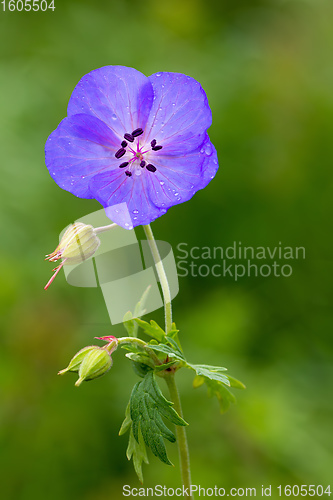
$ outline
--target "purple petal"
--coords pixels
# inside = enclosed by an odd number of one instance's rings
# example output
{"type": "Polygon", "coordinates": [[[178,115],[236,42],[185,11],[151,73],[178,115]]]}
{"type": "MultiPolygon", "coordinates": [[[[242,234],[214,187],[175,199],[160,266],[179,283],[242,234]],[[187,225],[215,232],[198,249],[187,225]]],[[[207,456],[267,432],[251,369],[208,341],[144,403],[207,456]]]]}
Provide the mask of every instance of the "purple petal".
{"type": "Polygon", "coordinates": [[[215,175],[218,168],[218,164],[216,150],[210,141],[207,135],[205,142],[196,150],[186,155],[178,156],[168,156],[158,155],[154,161],[157,170],[149,175],[148,192],[150,200],[158,207],[169,208],[174,205],[187,201],[192,198],[195,193],[206,186],[212,179],[215,175]]]}
{"type": "Polygon", "coordinates": [[[131,133],[135,128],[145,128],[153,100],[153,89],[149,80],[146,76],[134,69],[123,66],[106,66],[90,72],[81,79],[75,88],[70,99],[67,112],[69,116],[74,114],[83,113],[95,116],[106,123],[114,132],[118,137],[123,138],[124,133],[131,133]]]}
{"type": "Polygon", "coordinates": [[[89,189],[89,182],[92,176],[106,169],[117,168],[121,162],[115,158],[114,154],[119,147],[118,139],[107,125],[96,117],[84,114],[78,114],[64,119],[49,137],[45,146],[45,161],[51,176],[59,186],[79,197],[86,198],[94,198],[89,189]]]}
{"type": "Polygon", "coordinates": [[[210,127],[212,120],[211,113],[206,95],[199,82],[188,76],[176,73],[165,73],[152,74],[149,78],[152,84],[154,92],[154,100],[146,127],[145,132],[145,139],[150,141],[156,139],[158,145],[163,145],[163,154],[168,155],[180,155],[194,150],[200,146],[204,141],[207,129],[210,127]]]}
{"type": "Polygon", "coordinates": [[[119,169],[115,171],[108,171],[97,175],[91,179],[90,186],[91,192],[94,196],[105,208],[107,216],[114,222],[126,229],[130,229],[134,226],[148,224],[166,212],[165,209],[156,207],[150,200],[147,192],[147,188],[146,184],[148,171],[143,170],[139,170],[141,176],[136,176],[135,171],[131,177],[127,177],[123,170],[119,169]]]}

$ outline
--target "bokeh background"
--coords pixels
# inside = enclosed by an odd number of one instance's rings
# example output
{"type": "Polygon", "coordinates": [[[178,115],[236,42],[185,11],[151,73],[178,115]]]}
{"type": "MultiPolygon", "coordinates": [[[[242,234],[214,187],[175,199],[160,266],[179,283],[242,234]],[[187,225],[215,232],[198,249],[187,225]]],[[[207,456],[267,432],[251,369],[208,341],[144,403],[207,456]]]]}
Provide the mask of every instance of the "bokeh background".
{"type": "MultiPolygon", "coordinates": [[[[101,207],[94,200],[81,200],[62,190],[51,179],[44,164],[44,141],[65,115],[67,103],[75,84],[86,73],[102,65],[119,64],[134,67],[147,75],[159,71],[183,72],[199,80],[207,93],[214,116],[210,136],[218,150],[220,169],[214,181],[187,203],[175,207],[152,225],[157,238],[170,242],[177,257],[177,243],[184,242],[191,246],[230,246],[235,240],[245,246],[304,246],[307,258],[292,261],[293,273],[289,278],[196,278],[180,278],[180,293],[174,302],[174,314],[188,358],[195,362],[224,365],[247,385],[247,391],[237,391],[238,403],[221,416],[217,400],[207,398],[205,387],[192,389],[192,373],[179,373],[178,377],[188,429],[194,483],[204,486],[247,487],[294,484],[330,484],[333,461],[332,404],[332,237],[333,29],[333,4],[331,0],[207,0],[123,1],[55,0],[55,11],[33,13],[3,12],[0,8],[0,172],[1,325],[0,376],[0,497],[5,500],[105,500],[122,498],[122,485],[141,486],[125,456],[127,437],[117,437],[131,389],[137,378],[122,353],[115,353],[113,371],[97,381],[74,388],[74,377],[55,376],[79,348],[92,342],[94,335],[123,335],[122,325],[111,327],[100,290],[70,287],[61,274],[47,292],[42,289],[51,274],[51,265],[43,261],[44,255],[55,249],[60,231],[74,220],[101,207]]],[[[145,486],[180,484],[176,447],[170,444],[167,451],[176,468],[165,466],[150,454],[150,466],[144,466],[145,486]]],[[[162,322],[162,310],[151,316],[162,322]]],[[[140,227],[136,235],[144,237],[140,227]]]]}

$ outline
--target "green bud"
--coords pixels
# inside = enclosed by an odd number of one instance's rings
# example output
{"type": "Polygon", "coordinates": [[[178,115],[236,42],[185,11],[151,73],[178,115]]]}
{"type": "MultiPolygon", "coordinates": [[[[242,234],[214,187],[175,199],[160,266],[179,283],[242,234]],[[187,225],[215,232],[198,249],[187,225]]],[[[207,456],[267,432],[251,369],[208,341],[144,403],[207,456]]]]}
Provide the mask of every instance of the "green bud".
{"type": "Polygon", "coordinates": [[[46,259],[52,262],[56,262],[60,259],[62,259],[62,263],[53,269],[54,273],[44,288],[46,290],[51,284],[63,265],[72,265],[81,263],[93,255],[100,245],[100,241],[93,226],[76,222],[68,227],[56,249],[50,254],[46,255],[46,259]]]}
{"type": "Polygon", "coordinates": [[[103,375],[110,369],[112,365],[112,361],[111,357],[109,353],[106,349],[95,346],[94,349],[90,350],[84,357],[80,365],[79,370],[79,378],[75,384],[75,386],[79,386],[83,381],[88,381],[99,377],[103,375]]]}
{"type": "Polygon", "coordinates": [[[84,358],[88,353],[96,348],[96,346],[87,346],[82,349],[76,353],[74,357],[71,360],[68,366],[64,369],[58,372],[58,375],[61,375],[69,371],[72,372],[78,372],[81,364],[84,358]]]}

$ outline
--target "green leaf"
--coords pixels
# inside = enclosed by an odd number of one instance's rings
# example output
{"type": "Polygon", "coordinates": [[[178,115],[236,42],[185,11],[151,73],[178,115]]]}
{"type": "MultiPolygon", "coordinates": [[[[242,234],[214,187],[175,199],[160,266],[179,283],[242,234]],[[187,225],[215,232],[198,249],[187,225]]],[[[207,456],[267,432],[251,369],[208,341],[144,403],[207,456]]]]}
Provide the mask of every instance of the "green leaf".
{"type": "Polygon", "coordinates": [[[153,370],[155,365],[151,358],[145,353],[136,353],[130,352],[124,355],[132,361],[132,366],[134,371],[139,377],[143,378],[146,374],[149,371],[153,370]]]}
{"type": "MultiPolygon", "coordinates": [[[[220,406],[221,413],[225,413],[229,408],[231,403],[236,403],[236,398],[225,385],[225,382],[202,375],[196,375],[193,381],[193,387],[196,388],[206,383],[208,390],[209,396],[217,396],[220,406]]],[[[246,388],[244,384],[236,379],[228,375],[229,382],[231,387],[243,389],[246,388]]],[[[201,366],[208,366],[206,365],[198,365],[201,366]]]]}
{"type": "Polygon", "coordinates": [[[140,318],[145,314],[146,310],[144,307],[151,287],[151,285],[150,284],[144,292],[140,300],[136,305],[133,316],[135,317],[133,318],[140,318]]]}
{"type": "Polygon", "coordinates": [[[135,439],[139,444],[139,430],[141,429],[144,442],[161,461],[169,465],[172,465],[167,456],[164,439],[174,443],[176,439],[174,435],[163,422],[162,417],[177,425],[188,425],[178,414],[172,407],[173,403],[169,402],[162,394],[159,387],[156,382],[155,377],[153,372],[148,372],[142,381],[137,383],[132,392],[130,400],[130,416],[132,420],[132,428],[135,439]]]}
{"type": "Polygon", "coordinates": [[[149,366],[153,369],[155,365],[151,358],[146,354],[144,353],[136,353],[130,352],[125,354],[125,356],[131,360],[138,363],[144,364],[149,366]]]}
{"type": "Polygon", "coordinates": [[[147,464],[149,463],[147,455],[145,443],[144,443],[140,429],[139,430],[139,441],[137,442],[133,434],[132,428],[131,427],[129,441],[126,453],[128,460],[133,459],[133,463],[135,471],[141,483],[143,483],[142,463],[144,462],[147,464]]]}
{"type": "Polygon", "coordinates": [[[161,364],[162,365],[156,365],[154,370],[157,372],[163,371],[169,368],[175,364],[175,361],[169,361],[169,362],[161,364]]]}
{"type": "Polygon", "coordinates": [[[126,453],[128,460],[133,459],[133,463],[135,471],[141,483],[143,483],[142,464],[144,462],[148,464],[148,459],[145,444],[142,437],[141,431],[139,429],[139,440],[138,442],[135,440],[131,426],[132,426],[132,421],[130,415],[130,404],[128,404],[126,409],[124,421],[119,432],[119,435],[123,435],[129,428],[130,430],[129,441],[126,453]]]}
{"type": "Polygon", "coordinates": [[[177,352],[171,347],[165,344],[160,344],[156,345],[152,344],[149,344],[149,348],[150,348],[155,351],[162,352],[168,355],[169,357],[177,359],[177,360],[185,362],[185,359],[181,351],[177,351],[177,352]]]}
{"type": "Polygon", "coordinates": [[[205,379],[205,382],[208,388],[208,392],[209,396],[216,396],[219,402],[220,408],[220,413],[225,413],[229,408],[231,403],[236,403],[236,399],[234,395],[220,382],[216,380],[205,379]]]}
{"type": "Polygon", "coordinates": [[[144,307],[147,297],[151,287],[151,285],[149,285],[143,294],[140,300],[135,306],[134,315],[129,311],[124,315],[123,322],[124,326],[127,331],[129,336],[137,337],[138,325],[133,319],[139,318],[144,315],[146,311],[144,307]]]}
{"type": "Polygon", "coordinates": [[[225,371],[227,369],[223,367],[219,367],[208,365],[199,365],[187,363],[187,365],[186,366],[196,371],[197,375],[200,376],[213,380],[216,380],[228,386],[230,386],[230,384],[229,380],[227,376],[221,373],[225,371]]]}
{"type": "Polygon", "coordinates": [[[119,431],[119,436],[120,436],[126,433],[129,428],[131,427],[132,421],[130,415],[130,403],[128,403],[125,413],[125,418],[123,422],[119,431]]]}
{"type": "Polygon", "coordinates": [[[137,326],[135,322],[134,322],[132,318],[133,318],[132,313],[129,311],[124,315],[123,320],[123,324],[129,336],[135,337],[137,336],[136,334],[137,326]]]}
{"type": "Polygon", "coordinates": [[[165,333],[159,325],[153,320],[151,320],[149,324],[147,322],[137,318],[133,318],[139,326],[143,329],[145,333],[157,340],[159,342],[164,342],[165,340],[165,333]]]}
{"type": "Polygon", "coordinates": [[[228,378],[230,383],[230,387],[241,389],[246,389],[246,386],[240,381],[229,375],[227,375],[228,378]]]}

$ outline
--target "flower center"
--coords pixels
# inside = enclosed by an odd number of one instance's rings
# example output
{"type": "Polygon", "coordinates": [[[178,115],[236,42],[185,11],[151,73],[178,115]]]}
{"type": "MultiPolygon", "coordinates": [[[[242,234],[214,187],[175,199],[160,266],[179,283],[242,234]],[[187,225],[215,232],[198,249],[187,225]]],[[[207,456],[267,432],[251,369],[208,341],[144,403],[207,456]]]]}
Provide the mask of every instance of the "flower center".
{"type": "Polygon", "coordinates": [[[154,165],[146,162],[144,155],[152,151],[159,151],[163,146],[157,144],[156,138],[150,142],[150,146],[144,145],[140,145],[140,141],[137,138],[144,133],[143,128],[138,128],[130,133],[124,133],[124,139],[121,143],[121,146],[114,155],[118,159],[122,158],[125,154],[129,155],[128,160],[120,164],[119,168],[127,168],[125,172],[124,172],[127,177],[131,177],[135,171],[135,175],[141,175],[141,169],[146,168],[146,170],[152,173],[157,170],[154,165]]]}

